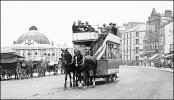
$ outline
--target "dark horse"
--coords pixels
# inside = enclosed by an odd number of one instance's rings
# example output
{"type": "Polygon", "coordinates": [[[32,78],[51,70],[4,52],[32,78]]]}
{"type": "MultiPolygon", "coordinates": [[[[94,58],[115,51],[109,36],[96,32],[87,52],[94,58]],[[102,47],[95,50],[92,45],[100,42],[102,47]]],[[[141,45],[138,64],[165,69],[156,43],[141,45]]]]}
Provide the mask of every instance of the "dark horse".
{"type": "Polygon", "coordinates": [[[49,66],[47,62],[42,60],[41,60],[38,65],[38,76],[41,77],[45,76],[48,66],[49,66]]]}
{"type": "Polygon", "coordinates": [[[68,49],[64,50],[61,49],[62,53],[61,55],[62,59],[62,68],[64,69],[65,75],[65,80],[64,89],[67,89],[67,82],[66,84],[67,80],[67,74],[69,74],[70,82],[70,87],[72,87],[71,76],[71,71],[73,74],[73,88],[75,85],[75,71],[74,66],[72,62],[72,57],[70,53],[69,54],[68,49]]]}
{"type": "Polygon", "coordinates": [[[26,66],[25,64],[26,70],[27,77],[28,77],[32,78],[33,76],[33,65],[32,61],[26,61],[26,66]]]}
{"type": "MultiPolygon", "coordinates": [[[[97,61],[94,57],[90,56],[85,56],[82,60],[81,56],[82,58],[82,55],[79,50],[77,53],[76,51],[74,58],[75,58],[74,60],[76,67],[77,65],[77,70],[81,71],[80,73],[79,71],[80,75],[82,71],[83,74],[83,83],[84,81],[83,86],[83,88],[86,89],[86,85],[89,85],[89,78],[91,82],[93,83],[93,87],[95,87],[96,69],[97,71],[97,61]],[[91,69],[93,72],[93,76],[90,77],[90,73],[91,69]],[[93,78],[93,82],[92,82],[92,78],[93,78]]],[[[79,77],[80,79],[81,81],[81,76],[79,77]]]]}
{"type": "Polygon", "coordinates": [[[76,51],[76,53],[74,50],[74,55],[75,53],[73,62],[75,66],[75,72],[76,70],[75,75],[76,73],[75,77],[76,75],[76,88],[79,84],[81,87],[82,75],[81,77],[82,67],[83,57],[80,51],[76,51]],[[80,82],[80,84],[77,83],[80,82]]]}

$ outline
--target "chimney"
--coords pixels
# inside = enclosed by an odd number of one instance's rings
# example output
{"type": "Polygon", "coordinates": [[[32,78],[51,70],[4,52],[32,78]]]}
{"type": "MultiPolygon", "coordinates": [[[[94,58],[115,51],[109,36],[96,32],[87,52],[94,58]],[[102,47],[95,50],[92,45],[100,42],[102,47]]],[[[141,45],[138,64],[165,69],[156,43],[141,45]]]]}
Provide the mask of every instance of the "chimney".
{"type": "Polygon", "coordinates": [[[172,11],[170,10],[165,10],[165,17],[172,17],[172,11]]]}

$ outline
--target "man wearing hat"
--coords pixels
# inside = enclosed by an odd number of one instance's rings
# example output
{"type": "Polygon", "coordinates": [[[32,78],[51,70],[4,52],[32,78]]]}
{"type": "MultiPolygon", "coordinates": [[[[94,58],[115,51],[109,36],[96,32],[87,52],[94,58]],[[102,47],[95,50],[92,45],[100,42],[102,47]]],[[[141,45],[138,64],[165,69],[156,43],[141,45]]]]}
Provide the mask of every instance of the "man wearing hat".
{"type": "Polygon", "coordinates": [[[103,33],[107,33],[107,28],[105,23],[104,23],[102,28],[101,29],[102,34],[103,33]]]}
{"type": "Polygon", "coordinates": [[[112,28],[113,24],[111,23],[110,22],[109,26],[106,27],[106,30],[110,33],[112,33],[112,28]]]}
{"type": "Polygon", "coordinates": [[[117,36],[117,32],[118,30],[116,26],[116,22],[115,24],[114,22],[112,30],[113,34],[117,36]]]}
{"type": "Polygon", "coordinates": [[[72,29],[73,33],[77,33],[78,31],[76,24],[76,22],[74,20],[72,27],[72,29]]]}
{"type": "Polygon", "coordinates": [[[91,28],[91,24],[90,26],[88,22],[85,22],[85,31],[88,32],[90,31],[91,32],[95,30],[95,28],[94,30],[92,26],[91,28]]]}

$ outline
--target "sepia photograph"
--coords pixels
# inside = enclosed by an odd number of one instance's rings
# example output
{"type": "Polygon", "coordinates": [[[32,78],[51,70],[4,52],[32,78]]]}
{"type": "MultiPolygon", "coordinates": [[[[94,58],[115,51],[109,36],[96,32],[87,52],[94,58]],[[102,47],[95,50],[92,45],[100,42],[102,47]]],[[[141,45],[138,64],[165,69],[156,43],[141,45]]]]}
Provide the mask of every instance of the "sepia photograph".
{"type": "Polygon", "coordinates": [[[49,1],[13,1],[1,1],[1,25],[0,76],[0,84],[1,90],[0,99],[174,99],[173,91],[173,71],[174,67],[173,32],[173,1],[111,1],[85,1],[57,1],[53,0],[49,1]]]}

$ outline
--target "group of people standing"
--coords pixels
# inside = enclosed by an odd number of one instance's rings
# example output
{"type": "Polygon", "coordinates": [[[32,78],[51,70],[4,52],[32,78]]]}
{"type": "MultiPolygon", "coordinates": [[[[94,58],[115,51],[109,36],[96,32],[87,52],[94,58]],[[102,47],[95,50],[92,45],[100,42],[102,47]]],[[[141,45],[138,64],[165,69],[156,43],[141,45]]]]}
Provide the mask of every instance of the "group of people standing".
{"type": "Polygon", "coordinates": [[[84,32],[95,32],[95,30],[91,25],[90,26],[88,22],[85,22],[85,24],[83,23],[79,20],[78,21],[77,26],[75,21],[74,20],[72,27],[72,29],[73,33],[84,32]]]}
{"type": "Polygon", "coordinates": [[[117,36],[118,34],[117,35],[118,28],[116,27],[116,23],[110,23],[107,27],[105,23],[104,22],[102,29],[101,27],[101,32],[104,33],[111,33],[117,36]]]}

